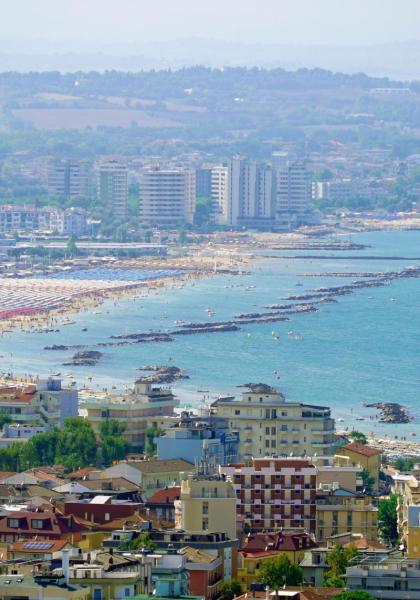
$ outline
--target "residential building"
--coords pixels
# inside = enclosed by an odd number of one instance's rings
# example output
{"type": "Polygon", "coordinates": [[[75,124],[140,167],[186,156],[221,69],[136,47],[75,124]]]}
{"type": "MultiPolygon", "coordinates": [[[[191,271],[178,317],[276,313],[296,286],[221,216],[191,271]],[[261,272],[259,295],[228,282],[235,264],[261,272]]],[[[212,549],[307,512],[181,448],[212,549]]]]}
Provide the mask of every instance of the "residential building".
{"type": "MultiPolygon", "coordinates": [[[[34,384],[19,387],[13,386],[0,388],[0,410],[11,418],[14,424],[23,426],[28,425],[45,428],[47,430],[62,426],[66,418],[78,416],[78,390],[73,388],[64,388],[60,379],[56,378],[49,378],[44,380],[39,380],[34,384]]],[[[19,438],[19,430],[17,432],[19,438]]]]}
{"type": "Polygon", "coordinates": [[[228,422],[230,429],[234,431],[239,431],[240,438],[239,445],[239,460],[244,461],[249,460],[253,457],[261,457],[271,454],[287,456],[322,455],[333,455],[334,442],[334,421],[331,417],[331,410],[327,407],[318,406],[286,401],[284,396],[278,389],[262,384],[251,384],[243,393],[240,399],[233,397],[221,397],[212,404],[217,416],[225,418],[228,422]]]}
{"type": "Polygon", "coordinates": [[[407,520],[406,535],[405,539],[406,543],[407,555],[410,558],[420,559],[420,505],[409,505],[407,512],[407,520]]]}
{"type": "Polygon", "coordinates": [[[396,472],[392,471],[392,491],[397,495],[398,501],[397,507],[398,521],[398,528],[400,539],[408,546],[407,538],[408,536],[408,514],[410,506],[420,505],[420,467],[416,464],[410,473],[396,472]]]}
{"type": "Polygon", "coordinates": [[[27,560],[40,560],[44,561],[53,560],[61,556],[61,551],[64,549],[70,549],[71,545],[67,538],[51,540],[45,539],[41,541],[34,538],[26,541],[17,541],[9,545],[7,555],[9,560],[16,560],[20,559],[27,560]]]}
{"type": "Polygon", "coordinates": [[[49,163],[47,176],[48,180],[48,194],[51,196],[59,196],[68,198],[81,197],[88,198],[92,196],[93,188],[92,164],[88,161],[84,160],[67,159],[69,160],[58,161],[54,160],[49,163]]]}
{"type": "Polygon", "coordinates": [[[139,486],[142,490],[147,498],[151,496],[158,490],[174,485],[180,485],[180,472],[189,472],[193,470],[193,465],[186,461],[179,459],[166,460],[148,459],[143,460],[129,461],[122,461],[102,471],[100,477],[105,478],[121,477],[126,479],[139,486]]]}
{"type": "MultiPolygon", "coordinates": [[[[175,501],[175,528],[194,533],[219,532],[225,533],[231,541],[236,541],[237,537],[236,510],[236,498],[234,489],[230,481],[226,481],[224,477],[202,474],[182,474],[180,499],[175,501]]],[[[227,580],[232,578],[235,557],[230,548],[224,548],[224,576],[227,580]]]]}
{"type": "Polygon", "coordinates": [[[221,225],[226,225],[228,221],[228,173],[229,175],[228,167],[224,165],[214,165],[211,170],[211,190],[210,197],[212,201],[213,219],[216,224],[221,225]]]}
{"type": "MultiPolygon", "coordinates": [[[[142,505],[141,503],[118,500],[115,500],[112,495],[100,494],[102,495],[96,495],[92,498],[64,501],[61,505],[62,514],[65,516],[71,515],[97,524],[102,524],[122,518],[130,517],[139,511],[142,505]]],[[[84,487],[81,484],[73,483],[73,487],[79,486],[84,487]]],[[[69,490],[69,493],[74,495],[75,491],[69,490]]]]}
{"type": "Polygon", "coordinates": [[[307,222],[310,209],[309,205],[311,194],[310,175],[303,161],[292,161],[287,163],[283,167],[279,168],[276,174],[277,182],[276,223],[280,227],[292,227],[307,222]]]}
{"type": "Polygon", "coordinates": [[[239,441],[239,433],[230,429],[225,419],[218,418],[210,413],[203,417],[194,415],[187,411],[183,411],[178,422],[166,430],[164,434],[156,438],[157,454],[158,459],[181,458],[193,463],[202,459],[205,453],[209,461],[216,464],[224,464],[237,462],[239,441]]]}
{"type": "Polygon", "coordinates": [[[377,449],[365,444],[353,442],[340,448],[339,455],[346,456],[349,458],[352,466],[361,467],[362,470],[366,470],[371,478],[373,479],[373,489],[377,491],[379,488],[379,474],[381,462],[381,452],[377,449]]]}
{"type": "Polygon", "coordinates": [[[180,549],[180,553],[184,555],[186,561],[185,565],[189,576],[189,592],[190,594],[202,597],[206,600],[215,600],[220,594],[220,587],[223,582],[224,577],[223,562],[223,557],[188,546],[180,549]]]}
{"type": "Polygon", "coordinates": [[[54,231],[58,230],[58,224],[60,217],[61,211],[53,207],[18,206],[10,205],[0,205],[0,234],[18,232],[49,231],[54,231]]]}
{"type": "Polygon", "coordinates": [[[377,541],[377,518],[378,508],[372,505],[372,501],[370,497],[348,490],[340,488],[336,488],[332,485],[330,490],[317,490],[316,503],[316,514],[317,518],[316,537],[319,542],[323,542],[327,538],[347,533],[359,534],[369,541],[377,541]]]}
{"type": "Polygon", "coordinates": [[[98,195],[101,205],[109,208],[117,219],[125,219],[127,215],[128,195],[128,167],[122,159],[112,158],[100,163],[98,170],[98,195]]]}
{"type": "Polygon", "coordinates": [[[48,542],[58,539],[67,539],[72,543],[82,539],[82,534],[86,529],[74,520],[72,516],[64,516],[57,512],[47,511],[14,510],[0,516],[0,541],[10,543],[22,540],[32,539],[36,536],[37,540],[48,540],[48,542]]]}
{"type": "Polygon", "coordinates": [[[232,481],[236,494],[236,508],[238,520],[242,523],[245,530],[255,532],[267,529],[283,528],[288,529],[297,529],[315,533],[316,525],[316,469],[309,459],[303,458],[266,458],[253,458],[250,464],[224,465],[220,467],[220,473],[232,481]]]}
{"type": "Polygon", "coordinates": [[[362,590],[367,592],[376,599],[403,600],[420,600],[420,562],[415,559],[409,559],[397,557],[393,557],[378,559],[375,557],[363,557],[357,564],[353,564],[346,569],[346,589],[350,591],[362,590]]]}
{"type": "Polygon", "coordinates": [[[195,210],[195,196],[196,192],[195,171],[191,169],[181,168],[171,168],[163,169],[158,166],[143,170],[140,187],[140,223],[155,226],[175,227],[189,223],[193,223],[195,210]]]}
{"type": "Polygon", "coordinates": [[[251,584],[258,580],[261,566],[268,560],[271,560],[280,554],[285,554],[293,564],[299,564],[304,557],[305,552],[318,547],[312,536],[305,532],[281,530],[276,532],[258,533],[247,536],[244,544],[238,552],[238,580],[244,590],[250,589],[251,584]]]}
{"type": "MultiPolygon", "coordinates": [[[[71,584],[82,584],[90,589],[90,599],[95,600],[120,600],[141,593],[151,594],[151,566],[149,562],[134,557],[116,553],[112,549],[108,552],[94,552],[74,562],[70,562],[68,569],[68,579],[71,584]]],[[[63,566],[63,570],[65,573],[67,567],[63,566]]]]}
{"type": "Polygon", "coordinates": [[[16,599],[33,600],[91,600],[90,592],[87,588],[80,585],[72,585],[66,582],[64,577],[59,577],[55,575],[30,575],[18,573],[0,575],[0,600],[12,600],[16,599]]]}
{"type": "Polygon", "coordinates": [[[169,486],[155,492],[152,496],[151,495],[145,504],[145,506],[151,519],[160,524],[160,526],[167,528],[172,528],[175,524],[175,501],[180,499],[181,486],[169,486]]]}
{"type": "Polygon", "coordinates": [[[86,234],[88,230],[88,211],[82,208],[76,207],[71,207],[59,213],[57,227],[57,232],[61,234],[70,236],[71,235],[81,236],[86,234]]]}
{"type": "Polygon", "coordinates": [[[317,489],[327,491],[340,488],[348,490],[354,493],[363,489],[363,481],[361,477],[362,468],[358,466],[352,466],[349,458],[345,459],[343,456],[335,457],[318,457],[313,456],[312,460],[316,467],[317,475],[317,489]],[[337,457],[339,464],[334,463],[337,457]]]}
{"type": "Polygon", "coordinates": [[[120,394],[94,394],[87,399],[84,406],[87,412],[87,418],[97,433],[103,419],[116,419],[125,425],[124,435],[132,449],[138,449],[144,451],[146,442],[146,430],[150,427],[157,425],[156,420],[162,417],[175,417],[174,409],[178,403],[170,387],[157,387],[146,381],[138,380],[132,389],[120,394]]]}
{"type": "Polygon", "coordinates": [[[234,227],[243,227],[269,229],[273,226],[275,180],[271,168],[261,165],[242,157],[233,157],[228,164],[227,224],[234,227]]]}

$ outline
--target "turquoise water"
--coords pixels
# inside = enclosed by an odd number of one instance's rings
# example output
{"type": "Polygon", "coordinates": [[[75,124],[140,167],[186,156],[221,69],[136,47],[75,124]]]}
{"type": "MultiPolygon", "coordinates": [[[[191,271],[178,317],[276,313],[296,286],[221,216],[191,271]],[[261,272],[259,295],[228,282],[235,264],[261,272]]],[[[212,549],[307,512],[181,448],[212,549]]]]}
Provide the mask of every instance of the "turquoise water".
{"type": "MultiPolygon", "coordinates": [[[[190,377],[174,386],[182,404],[198,404],[204,395],[196,390],[210,390],[210,398],[221,393],[241,392],[236,386],[248,382],[263,382],[279,386],[290,400],[333,406],[335,418],[345,418],[344,427],[356,424],[358,429],[380,431],[393,435],[406,435],[417,430],[420,422],[420,279],[404,279],[392,282],[390,286],[360,290],[349,296],[337,297],[338,304],[320,305],[318,313],[291,316],[291,322],[247,325],[237,332],[181,336],[172,342],[98,348],[105,354],[96,367],[70,367],[80,385],[88,383],[87,376],[93,375],[92,387],[122,387],[139,376],[138,368],[147,364],[173,364],[184,369],[190,377]],[[375,401],[399,402],[408,407],[415,421],[408,425],[386,426],[370,420],[355,421],[356,416],[368,416],[374,414],[362,404],[375,401]],[[287,332],[292,331],[303,339],[297,339],[287,332]]],[[[74,317],[75,324],[61,327],[61,333],[24,333],[17,331],[0,338],[0,368],[20,373],[47,373],[70,370],[62,364],[74,351],[57,352],[42,350],[46,344],[91,344],[108,341],[111,334],[175,329],[174,321],[225,321],[237,313],[265,311],[264,305],[278,302],[289,294],[303,294],[309,290],[323,286],[344,285],[353,280],[325,275],[321,277],[304,277],[305,273],[389,271],[420,263],[420,236],[420,232],[376,232],[354,236],[352,240],[371,244],[370,248],[345,255],[385,257],[378,260],[333,259],[334,252],[309,252],[322,258],[317,260],[280,258],[284,254],[302,256],[308,252],[269,252],[280,257],[256,260],[250,267],[251,273],[240,277],[218,276],[151,293],[148,297],[126,298],[116,301],[106,301],[101,308],[102,313],[83,312],[74,317]],[[388,260],[389,256],[404,256],[411,260],[388,260]],[[206,313],[209,306],[215,311],[213,318],[206,313]]]]}

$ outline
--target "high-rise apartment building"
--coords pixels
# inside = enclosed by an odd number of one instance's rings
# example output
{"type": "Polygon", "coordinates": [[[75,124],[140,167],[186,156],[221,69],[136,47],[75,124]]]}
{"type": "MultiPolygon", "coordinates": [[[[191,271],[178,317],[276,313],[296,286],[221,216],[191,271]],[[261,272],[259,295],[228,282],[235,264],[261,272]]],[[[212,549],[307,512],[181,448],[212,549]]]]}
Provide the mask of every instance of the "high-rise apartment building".
{"type": "Polygon", "coordinates": [[[316,529],[316,470],[309,459],[295,458],[273,458],[267,457],[252,460],[251,464],[224,465],[220,467],[221,474],[232,481],[236,494],[236,513],[246,529],[253,531],[282,528],[289,529],[301,529],[313,533],[316,529]]]}
{"type": "Polygon", "coordinates": [[[228,167],[223,165],[214,165],[211,171],[211,189],[212,211],[214,222],[219,225],[225,225],[228,221],[228,167]]]}
{"type": "Polygon", "coordinates": [[[273,225],[275,180],[272,169],[241,157],[234,157],[229,161],[228,168],[227,225],[236,226],[263,228],[269,228],[273,225]]]}
{"type": "Polygon", "coordinates": [[[98,177],[98,195],[102,206],[110,208],[117,219],[125,219],[127,216],[128,194],[128,168],[124,161],[117,159],[110,159],[99,164],[98,177]]]}
{"type": "Polygon", "coordinates": [[[143,224],[174,227],[187,223],[192,223],[194,219],[196,190],[195,177],[195,171],[191,169],[177,168],[166,168],[154,167],[143,170],[140,187],[140,219],[143,224]]]}
{"type": "Polygon", "coordinates": [[[303,161],[299,161],[288,162],[278,169],[276,174],[277,184],[276,221],[278,225],[282,227],[286,226],[288,227],[304,223],[307,219],[310,208],[309,204],[311,196],[311,189],[310,176],[303,161]]]}
{"type": "Polygon", "coordinates": [[[328,407],[316,406],[287,401],[282,393],[268,385],[254,384],[245,391],[240,399],[232,397],[222,397],[215,401],[212,406],[220,417],[226,418],[231,429],[239,431],[240,437],[238,456],[240,460],[249,460],[253,457],[259,457],[271,454],[287,456],[291,454],[295,456],[314,455],[332,455],[334,444],[334,421],[331,417],[331,412],[328,407]]]}
{"type": "Polygon", "coordinates": [[[89,197],[93,194],[92,177],[92,166],[90,162],[85,160],[66,160],[60,161],[54,160],[49,163],[47,176],[48,178],[48,192],[50,196],[62,196],[67,198],[82,197],[89,197]]]}

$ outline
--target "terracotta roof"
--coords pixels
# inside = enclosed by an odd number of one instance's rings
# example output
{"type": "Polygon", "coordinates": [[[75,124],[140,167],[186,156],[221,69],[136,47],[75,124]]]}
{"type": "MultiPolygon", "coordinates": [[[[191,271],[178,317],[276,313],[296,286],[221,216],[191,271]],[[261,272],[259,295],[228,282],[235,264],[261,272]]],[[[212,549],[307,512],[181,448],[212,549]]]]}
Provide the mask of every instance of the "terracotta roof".
{"type": "Polygon", "coordinates": [[[98,471],[98,468],[92,467],[86,467],[70,473],[66,475],[66,478],[72,480],[83,479],[83,478],[88,476],[92,471],[98,471]]]}
{"type": "Polygon", "coordinates": [[[181,491],[180,486],[173,486],[171,487],[167,487],[163,489],[159,490],[149,498],[146,504],[148,505],[155,504],[173,504],[173,502],[179,498],[181,491]]]}
{"type": "Polygon", "coordinates": [[[240,550],[243,555],[252,555],[256,554],[261,555],[268,553],[283,551],[291,551],[306,550],[314,548],[318,546],[313,540],[310,535],[304,532],[278,532],[274,533],[257,533],[248,537],[245,544],[240,550]]]}
{"type": "Polygon", "coordinates": [[[73,517],[66,517],[60,514],[49,511],[42,512],[34,511],[15,511],[6,515],[0,516],[0,534],[13,534],[20,537],[29,535],[32,537],[36,536],[42,538],[51,536],[60,537],[64,534],[86,530],[77,526],[73,517]],[[32,527],[32,520],[43,520],[43,525],[42,529],[32,527]],[[9,526],[9,519],[19,519],[19,527],[14,527],[9,526]]]}
{"type": "Polygon", "coordinates": [[[9,387],[0,388],[0,403],[5,402],[3,403],[15,402],[19,403],[24,402],[30,403],[37,391],[35,386],[29,386],[23,389],[9,387]]]}
{"type": "Polygon", "coordinates": [[[379,542],[375,541],[368,540],[364,538],[360,538],[358,539],[349,541],[348,543],[344,544],[344,546],[354,546],[360,550],[384,550],[387,548],[379,542]]]}
{"type": "Polygon", "coordinates": [[[5,478],[12,476],[16,474],[16,472],[8,471],[0,471],[0,481],[5,478]]]}
{"type": "Polygon", "coordinates": [[[57,552],[61,550],[69,543],[67,539],[63,538],[59,539],[55,539],[49,540],[44,538],[42,541],[35,539],[28,539],[24,541],[19,541],[14,543],[10,545],[9,550],[11,552],[15,552],[33,554],[40,554],[57,552]],[[46,544],[50,544],[49,548],[44,547],[46,544]]]}
{"type": "Polygon", "coordinates": [[[208,564],[218,560],[218,556],[203,551],[192,547],[187,546],[180,549],[180,553],[184,554],[187,562],[201,564],[208,564]]]}
{"type": "Polygon", "coordinates": [[[356,443],[358,442],[354,442],[343,446],[342,449],[347,450],[369,457],[379,455],[381,454],[381,451],[377,449],[367,445],[356,443]]]}

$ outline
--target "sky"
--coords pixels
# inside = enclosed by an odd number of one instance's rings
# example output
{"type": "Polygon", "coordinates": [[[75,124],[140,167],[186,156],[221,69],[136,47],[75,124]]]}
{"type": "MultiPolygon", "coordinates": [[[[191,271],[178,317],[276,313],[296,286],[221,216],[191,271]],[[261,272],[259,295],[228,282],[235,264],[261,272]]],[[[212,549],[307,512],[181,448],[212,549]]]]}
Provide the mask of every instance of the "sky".
{"type": "Polygon", "coordinates": [[[74,42],[77,50],[77,42],[101,46],[111,44],[127,44],[197,37],[236,42],[261,43],[351,45],[371,45],[419,39],[420,0],[9,0],[1,0],[0,41],[18,42],[35,40],[55,43],[74,42]]]}

